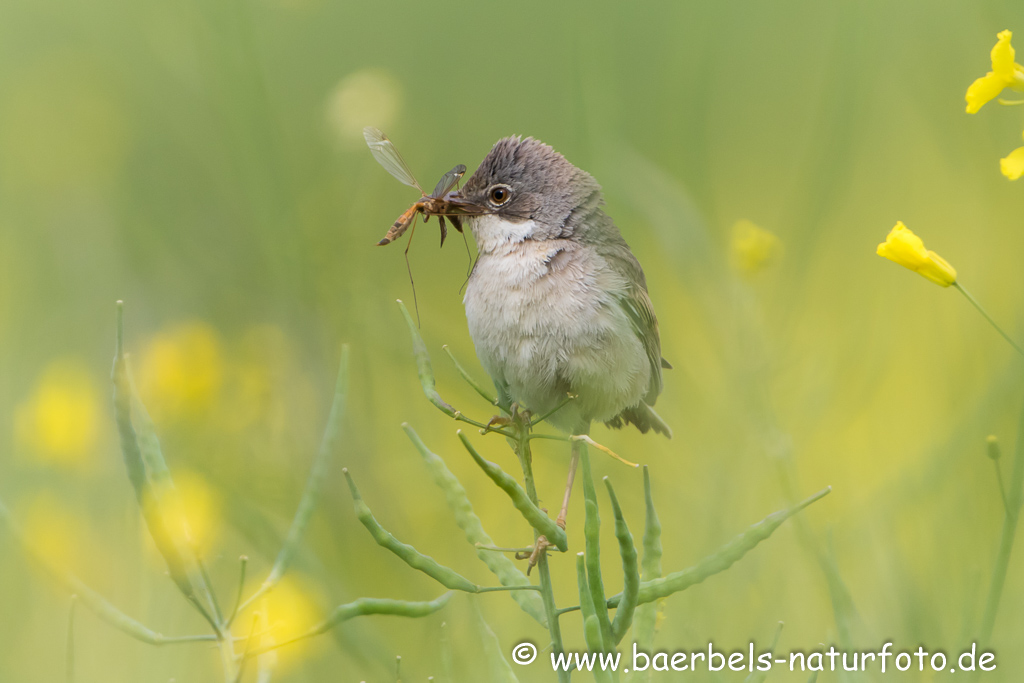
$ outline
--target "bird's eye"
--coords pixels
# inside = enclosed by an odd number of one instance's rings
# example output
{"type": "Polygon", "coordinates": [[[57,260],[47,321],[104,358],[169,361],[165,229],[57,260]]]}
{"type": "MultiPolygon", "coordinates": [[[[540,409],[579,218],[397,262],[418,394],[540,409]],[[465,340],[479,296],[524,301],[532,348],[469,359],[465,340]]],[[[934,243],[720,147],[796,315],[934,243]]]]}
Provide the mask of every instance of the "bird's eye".
{"type": "Polygon", "coordinates": [[[496,205],[501,205],[507,202],[511,196],[511,190],[508,186],[502,185],[499,185],[492,187],[489,193],[490,202],[496,205]]]}

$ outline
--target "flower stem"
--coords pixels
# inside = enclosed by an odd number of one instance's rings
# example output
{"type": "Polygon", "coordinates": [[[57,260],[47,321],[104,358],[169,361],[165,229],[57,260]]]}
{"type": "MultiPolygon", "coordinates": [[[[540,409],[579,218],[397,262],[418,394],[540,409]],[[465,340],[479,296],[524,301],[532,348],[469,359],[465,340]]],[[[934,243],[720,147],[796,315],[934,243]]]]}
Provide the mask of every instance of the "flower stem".
{"type": "Polygon", "coordinates": [[[958,282],[954,282],[952,286],[959,290],[978,311],[993,327],[1023,358],[1024,356],[1024,350],[999,326],[987,312],[967,290],[958,282]]]}
{"type": "Polygon", "coordinates": [[[77,600],[77,595],[73,594],[70,601],[66,642],[66,677],[67,683],[74,683],[75,677],[75,641],[74,637],[75,615],[77,600]]]}
{"type": "MultiPolygon", "coordinates": [[[[560,654],[563,650],[563,646],[559,620],[560,613],[555,602],[552,583],[548,563],[548,557],[546,552],[541,552],[537,566],[540,579],[540,590],[548,623],[552,648],[555,653],[560,654]]],[[[540,504],[533,475],[532,464],[532,456],[528,429],[524,425],[520,431],[516,451],[523,471],[525,488],[528,496],[535,505],[540,504]]],[[[560,683],[568,683],[570,679],[570,672],[559,669],[558,675],[560,683]]],[[[535,528],[534,533],[536,543],[539,533],[535,528]]]]}
{"type": "Polygon", "coordinates": [[[990,642],[1007,574],[1022,505],[1024,501],[1024,411],[1022,411],[1018,425],[1018,437],[1010,479],[1006,494],[1007,503],[1000,538],[999,546],[993,569],[991,581],[979,632],[979,641],[986,644],[990,642]]]}
{"type": "Polygon", "coordinates": [[[1007,498],[1005,485],[1003,479],[1000,465],[998,461],[994,461],[994,465],[997,483],[999,488],[1004,508],[1004,511],[1009,512],[1009,502],[1007,498]]]}

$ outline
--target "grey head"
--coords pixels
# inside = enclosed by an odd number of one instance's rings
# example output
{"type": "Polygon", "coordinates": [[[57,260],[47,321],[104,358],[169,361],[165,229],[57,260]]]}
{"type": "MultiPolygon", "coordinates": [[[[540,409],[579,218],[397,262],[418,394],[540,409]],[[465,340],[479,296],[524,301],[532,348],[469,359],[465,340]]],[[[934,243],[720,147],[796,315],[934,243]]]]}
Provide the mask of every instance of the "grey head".
{"type": "Polygon", "coordinates": [[[492,214],[511,222],[534,222],[528,238],[536,240],[576,238],[581,240],[592,221],[586,220],[599,211],[603,202],[600,186],[590,174],[574,166],[550,146],[536,139],[511,136],[498,141],[457,196],[456,201],[479,212],[492,214]]]}

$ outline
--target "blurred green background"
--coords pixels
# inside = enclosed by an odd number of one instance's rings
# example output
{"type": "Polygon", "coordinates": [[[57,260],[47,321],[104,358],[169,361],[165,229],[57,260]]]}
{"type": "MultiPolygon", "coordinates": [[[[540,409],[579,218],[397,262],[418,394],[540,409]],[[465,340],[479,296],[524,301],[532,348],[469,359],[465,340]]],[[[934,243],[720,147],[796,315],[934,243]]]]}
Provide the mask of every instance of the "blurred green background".
{"type": "MultiPolygon", "coordinates": [[[[1022,189],[999,175],[998,159],[1020,144],[1021,110],[990,105],[972,117],[964,113],[963,91],[986,70],[997,30],[1024,29],[1024,10],[1014,2],[914,2],[455,3],[211,0],[204,2],[6,0],[0,17],[0,495],[35,542],[131,614],[165,635],[200,632],[204,625],[176,591],[149,541],[121,463],[109,400],[115,299],[126,301],[126,339],[135,371],[223,596],[232,594],[239,554],[249,554],[253,586],[264,577],[294,511],[327,414],[341,341],[353,345],[353,387],[341,450],[300,559],[282,590],[298,624],[356,596],[433,599],[442,589],[373,543],[354,517],[340,469],[347,465],[379,519],[395,534],[480,583],[491,583],[399,426],[407,420],[460,477],[492,536],[501,544],[523,545],[530,532],[459,446],[453,425],[423,399],[396,299],[413,299],[400,245],[372,246],[416,196],[376,164],[360,138],[363,124],[384,128],[427,187],[456,162],[474,167],[499,137],[524,133],[548,142],[603,183],[609,211],[644,266],[672,369],[657,408],[675,430],[675,440],[596,428],[593,436],[627,457],[650,465],[663,526],[666,571],[688,566],[786,502],[779,462],[791,462],[801,496],[832,484],[834,492],[803,515],[824,549],[829,547],[856,609],[851,632],[858,646],[959,650],[978,626],[1003,513],[984,439],[995,433],[1012,452],[1023,394],[1019,358],[960,297],[875,256],[874,249],[898,218],[958,268],[961,280],[1012,333],[1024,337],[1022,189]],[[778,235],[782,251],[757,273],[737,273],[729,264],[731,229],[742,218],[778,235]]],[[[837,622],[823,572],[788,524],[731,570],[668,600],[657,643],[669,650],[768,644],[779,620],[786,622],[778,648],[808,650],[837,640],[837,622]]],[[[393,657],[403,656],[403,681],[440,680],[439,625],[450,624],[461,680],[483,680],[482,644],[467,598],[459,595],[442,613],[420,620],[371,617],[349,622],[328,636],[281,653],[277,681],[394,681],[393,657]]],[[[0,528],[0,681],[62,681],[69,596],[24,558],[9,534],[0,528]]],[[[440,351],[444,343],[480,378],[460,303],[469,258],[457,234],[439,252],[433,223],[421,228],[410,252],[425,337],[446,399],[483,420],[490,416],[440,351]]],[[[199,644],[153,649],[79,611],[76,681],[221,681],[215,650],[199,644]]],[[[1014,562],[995,631],[996,681],[1020,678],[1024,563],[1014,562]]],[[[546,636],[506,595],[477,600],[504,647],[546,636]]],[[[610,475],[637,534],[643,518],[641,474],[595,453],[595,476],[610,475]]],[[[537,446],[537,479],[548,508],[560,499],[569,448],[551,441],[537,446]]],[[[551,559],[560,605],[576,602],[572,555],[551,559]]],[[[474,438],[485,455],[515,473],[515,459],[499,438],[474,438]]],[[[583,647],[578,619],[564,618],[567,647],[583,647]]],[[[618,591],[618,558],[605,552],[608,592],[618,591]]],[[[522,681],[554,679],[536,664],[517,671],[522,681]]],[[[570,512],[570,533],[583,522],[578,495],[570,512]]],[[[606,520],[604,547],[615,546],[606,520]]]]}

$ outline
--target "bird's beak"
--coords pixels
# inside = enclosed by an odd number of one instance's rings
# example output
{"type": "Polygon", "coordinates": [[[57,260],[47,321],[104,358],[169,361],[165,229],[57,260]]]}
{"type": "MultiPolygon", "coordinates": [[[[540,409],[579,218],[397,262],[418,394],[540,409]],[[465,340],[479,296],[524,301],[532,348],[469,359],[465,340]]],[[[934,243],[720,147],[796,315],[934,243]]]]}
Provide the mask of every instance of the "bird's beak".
{"type": "Polygon", "coordinates": [[[445,195],[444,199],[448,204],[453,213],[460,215],[482,215],[491,212],[489,208],[475,204],[469,201],[462,195],[460,191],[453,191],[445,195]]]}

